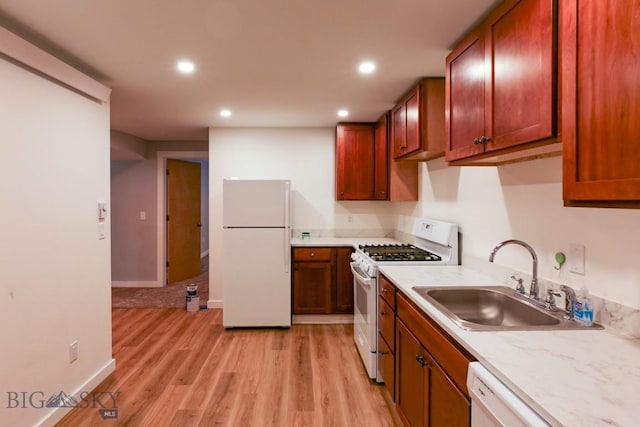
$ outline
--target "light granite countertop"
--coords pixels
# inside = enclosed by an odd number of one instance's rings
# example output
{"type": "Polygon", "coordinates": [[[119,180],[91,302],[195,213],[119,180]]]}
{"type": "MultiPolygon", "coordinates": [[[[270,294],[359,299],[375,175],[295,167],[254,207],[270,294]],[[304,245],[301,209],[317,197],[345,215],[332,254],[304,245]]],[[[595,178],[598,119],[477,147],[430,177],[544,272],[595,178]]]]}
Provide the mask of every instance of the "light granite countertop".
{"type": "Polygon", "coordinates": [[[607,328],[603,330],[476,332],[462,329],[410,288],[415,286],[478,285],[502,285],[497,280],[461,266],[429,266],[423,267],[383,266],[378,269],[406,295],[429,315],[489,370],[550,424],[556,426],[637,426],[640,422],[640,341],[618,334],[607,328]]]}
{"type": "Polygon", "coordinates": [[[294,247],[337,247],[350,246],[354,248],[357,248],[359,244],[390,244],[399,243],[398,241],[390,238],[380,237],[313,237],[309,239],[302,239],[298,237],[291,239],[291,245],[294,247]]]}

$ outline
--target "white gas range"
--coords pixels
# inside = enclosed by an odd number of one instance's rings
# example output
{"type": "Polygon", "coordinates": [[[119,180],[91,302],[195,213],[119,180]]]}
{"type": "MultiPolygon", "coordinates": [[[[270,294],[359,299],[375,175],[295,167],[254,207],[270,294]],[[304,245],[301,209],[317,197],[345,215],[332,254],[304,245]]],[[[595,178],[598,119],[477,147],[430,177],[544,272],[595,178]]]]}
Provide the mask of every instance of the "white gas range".
{"type": "Polygon", "coordinates": [[[354,276],[354,339],[359,352],[370,378],[379,382],[383,382],[378,368],[377,344],[378,289],[377,275],[379,266],[390,265],[405,265],[409,266],[422,265],[457,265],[459,258],[458,228],[456,224],[429,219],[423,218],[414,220],[413,231],[413,242],[407,243],[376,245],[360,245],[352,256],[351,270],[354,276]]]}

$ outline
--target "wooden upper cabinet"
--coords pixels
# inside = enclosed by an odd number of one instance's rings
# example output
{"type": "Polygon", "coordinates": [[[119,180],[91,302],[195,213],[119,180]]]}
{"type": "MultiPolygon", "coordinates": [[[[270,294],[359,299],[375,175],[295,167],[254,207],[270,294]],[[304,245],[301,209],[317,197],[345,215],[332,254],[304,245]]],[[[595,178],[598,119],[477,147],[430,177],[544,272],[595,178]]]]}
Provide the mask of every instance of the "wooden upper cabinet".
{"type": "Polygon", "coordinates": [[[481,136],[485,134],[485,114],[484,101],[485,97],[484,50],[484,41],[481,30],[477,30],[469,34],[466,38],[447,58],[447,84],[446,88],[447,110],[447,148],[446,159],[450,161],[483,153],[484,149],[483,144],[473,143],[481,136]]]}
{"type": "Polygon", "coordinates": [[[336,131],[336,200],[374,200],[374,125],[370,123],[338,123],[336,131]]]}
{"type": "Polygon", "coordinates": [[[443,156],[445,136],[444,132],[445,110],[445,83],[443,78],[424,78],[403,95],[392,110],[392,135],[393,159],[400,158],[404,160],[428,160],[443,156]]]}
{"type": "MultiPolygon", "coordinates": [[[[397,161],[387,156],[386,170],[388,175],[387,180],[387,196],[385,200],[396,201],[417,201],[419,198],[419,186],[418,182],[419,174],[418,170],[419,166],[417,162],[405,161],[397,161]]],[[[376,129],[376,143],[382,145],[383,141],[387,148],[388,153],[393,152],[392,143],[392,138],[389,137],[391,129],[395,128],[392,123],[389,127],[389,122],[394,120],[393,112],[390,113],[385,113],[379,120],[376,129]]],[[[376,187],[379,185],[376,179],[376,187]]],[[[380,165],[381,170],[383,165],[380,165]]]]}
{"type": "Polygon", "coordinates": [[[388,119],[387,115],[383,115],[376,124],[375,128],[374,139],[374,200],[389,200],[389,160],[388,137],[388,119]]]}
{"type": "Polygon", "coordinates": [[[505,0],[449,54],[446,61],[446,126],[447,132],[446,159],[453,164],[487,164],[491,165],[552,155],[560,154],[561,146],[557,139],[557,49],[555,0],[505,0]]]}
{"type": "Polygon", "coordinates": [[[563,198],[566,206],[640,207],[640,46],[637,42],[640,37],[640,5],[637,0],[608,0],[588,1],[569,0],[561,2],[560,23],[562,86],[563,180],[563,198]]]}

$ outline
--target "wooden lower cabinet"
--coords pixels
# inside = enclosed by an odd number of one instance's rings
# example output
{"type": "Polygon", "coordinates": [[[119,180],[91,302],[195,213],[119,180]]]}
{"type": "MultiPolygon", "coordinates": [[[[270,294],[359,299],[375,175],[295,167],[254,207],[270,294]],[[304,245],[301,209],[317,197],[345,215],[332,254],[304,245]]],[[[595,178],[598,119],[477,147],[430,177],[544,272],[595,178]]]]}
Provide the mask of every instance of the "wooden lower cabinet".
{"type": "Polygon", "coordinates": [[[353,249],[349,247],[340,247],[335,249],[336,251],[336,313],[345,314],[353,314],[354,310],[354,294],[353,275],[350,268],[351,256],[353,249]]]}
{"type": "Polygon", "coordinates": [[[430,368],[428,364],[428,355],[420,343],[402,322],[398,320],[396,326],[396,409],[399,416],[405,425],[415,427],[428,425],[429,415],[429,396],[430,368]]]}
{"type": "Polygon", "coordinates": [[[353,278],[349,265],[352,248],[348,247],[343,248],[325,247],[307,247],[303,248],[293,248],[292,301],[292,308],[293,314],[353,314],[353,278]]]}
{"type": "Polygon", "coordinates": [[[397,303],[395,357],[395,395],[396,411],[399,417],[406,426],[415,427],[429,426],[434,427],[469,427],[471,411],[470,399],[466,387],[466,370],[471,357],[458,348],[456,344],[429,320],[427,316],[403,295],[397,292],[397,303]]]}
{"type": "Polygon", "coordinates": [[[451,381],[446,374],[437,364],[432,364],[430,371],[430,381],[431,385],[430,402],[430,425],[446,427],[451,426],[463,426],[468,427],[470,424],[470,401],[458,389],[451,381]]]}

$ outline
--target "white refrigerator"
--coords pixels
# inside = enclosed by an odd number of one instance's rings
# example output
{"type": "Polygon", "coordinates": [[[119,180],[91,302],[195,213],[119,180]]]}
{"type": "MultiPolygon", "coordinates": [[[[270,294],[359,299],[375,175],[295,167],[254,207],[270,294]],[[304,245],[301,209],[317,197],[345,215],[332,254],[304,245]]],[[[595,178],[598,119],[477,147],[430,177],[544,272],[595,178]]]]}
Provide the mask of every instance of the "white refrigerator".
{"type": "Polygon", "coordinates": [[[224,328],[241,327],[291,327],[290,218],[290,180],[250,180],[224,179],[223,184],[223,236],[222,248],[223,324],[224,328]]]}

